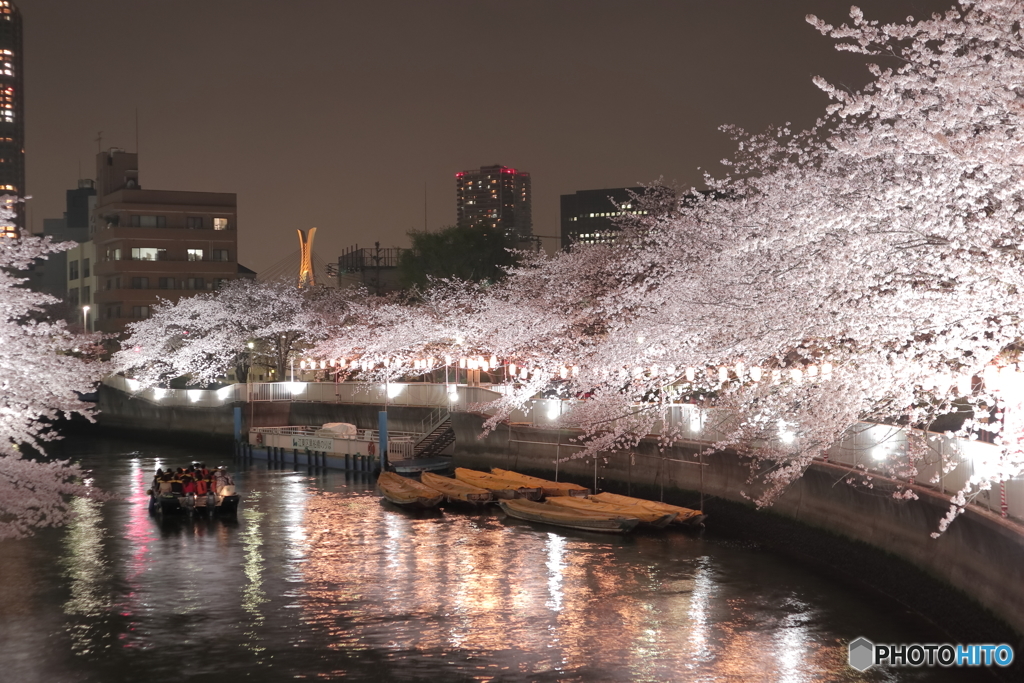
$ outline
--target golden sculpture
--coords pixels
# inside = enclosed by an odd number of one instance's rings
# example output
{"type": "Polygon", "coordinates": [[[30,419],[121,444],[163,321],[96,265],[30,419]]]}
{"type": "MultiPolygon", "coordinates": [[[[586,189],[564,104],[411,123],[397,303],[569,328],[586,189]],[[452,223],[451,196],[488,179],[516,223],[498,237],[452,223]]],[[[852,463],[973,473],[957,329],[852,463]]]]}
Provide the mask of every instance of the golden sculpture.
{"type": "Polygon", "coordinates": [[[312,250],[314,238],[317,228],[313,227],[308,232],[308,237],[302,229],[297,229],[300,246],[300,261],[298,279],[298,288],[309,287],[315,286],[315,282],[314,271],[312,261],[312,250]]]}

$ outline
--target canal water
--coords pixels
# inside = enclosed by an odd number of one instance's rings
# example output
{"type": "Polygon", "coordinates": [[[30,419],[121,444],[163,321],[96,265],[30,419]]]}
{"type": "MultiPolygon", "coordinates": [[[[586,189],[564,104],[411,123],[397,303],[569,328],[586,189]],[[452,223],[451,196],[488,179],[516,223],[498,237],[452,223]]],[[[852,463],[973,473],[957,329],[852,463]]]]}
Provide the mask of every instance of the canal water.
{"type": "Polygon", "coordinates": [[[846,666],[846,643],[862,634],[876,642],[933,642],[942,638],[897,607],[882,604],[761,549],[716,539],[713,527],[702,536],[672,531],[620,538],[540,527],[506,519],[500,511],[409,514],[380,501],[367,477],[339,472],[322,473],[237,464],[222,452],[95,438],[72,438],[59,449],[91,470],[97,485],[121,497],[105,503],[75,502],[78,517],[67,528],[47,530],[30,539],[0,542],[0,680],[21,683],[236,680],[471,681],[807,681],[964,681],[963,671],[854,671],[846,666]],[[237,520],[162,521],[148,514],[146,491],[156,467],[181,466],[195,459],[232,468],[244,500],[237,520]]]}

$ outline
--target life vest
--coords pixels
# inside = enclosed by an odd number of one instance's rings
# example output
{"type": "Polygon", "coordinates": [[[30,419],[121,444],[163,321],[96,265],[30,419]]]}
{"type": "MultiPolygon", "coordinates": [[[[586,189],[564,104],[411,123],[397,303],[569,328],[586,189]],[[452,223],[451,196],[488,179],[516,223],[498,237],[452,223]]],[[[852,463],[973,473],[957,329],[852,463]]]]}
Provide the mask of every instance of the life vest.
{"type": "Polygon", "coordinates": [[[206,495],[208,489],[206,480],[200,478],[196,483],[196,494],[200,496],[206,495]]]}

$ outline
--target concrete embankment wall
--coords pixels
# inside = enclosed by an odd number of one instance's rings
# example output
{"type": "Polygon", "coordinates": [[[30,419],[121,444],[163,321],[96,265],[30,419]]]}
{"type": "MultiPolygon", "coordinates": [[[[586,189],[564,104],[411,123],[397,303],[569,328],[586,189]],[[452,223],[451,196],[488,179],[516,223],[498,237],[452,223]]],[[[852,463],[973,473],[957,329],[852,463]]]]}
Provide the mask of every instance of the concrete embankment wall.
{"type": "MultiPolygon", "coordinates": [[[[234,406],[241,407],[243,433],[250,427],[292,425],[321,425],[328,422],[346,422],[354,424],[361,429],[377,429],[379,405],[336,404],[296,402],[261,402],[209,407],[164,406],[123,392],[105,385],[99,385],[99,413],[97,421],[101,428],[130,433],[135,436],[165,438],[180,442],[194,442],[198,439],[207,442],[230,444],[234,437],[234,406]]],[[[431,408],[393,406],[388,409],[389,429],[395,432],[420,430],[422,420],[428,416],[431,408]]]]}
{"type": "MultiPolygon", "coordinates": [[[[597,458],[597,485],[603,490],[642,496],[697,508],[702,487],[708,499],[704,506],[715,530],[775,546],[906,603],[943,628],[972,642],[1018,639],[1024,634],[1024,527],[981,510],[968,509],[936,540],[930,536],[949,507],[949,497],[918,486],[916,502],[892,498],[893,484],[876,478],[871,489],[844,484],[851,472],[847,467],[826,463],[815,463],[770,509],[757,511],[740,492],[756,492],[749,483],[749,463],[735,453],[726,452],[707,457],[703,468],[698,461],[697,448],[681,446],[660,451],[654,442],[643,442],[631,454],[621,453],[597,458]],[[971,605],[967,595],[1015,631],[1016,635],[971,605]]],[[[551,478],[557,449],[562,458],[580,449],[568,445],[578,433],[505,424],[479,439],[484,417],[460,412],[452,417],[456,438],[456,465],[483,469],[492,465],[551,478]]],[[[595,478],[594,460],[589,458],[560,463],[558,477],[591,487],[595,478]]]]}

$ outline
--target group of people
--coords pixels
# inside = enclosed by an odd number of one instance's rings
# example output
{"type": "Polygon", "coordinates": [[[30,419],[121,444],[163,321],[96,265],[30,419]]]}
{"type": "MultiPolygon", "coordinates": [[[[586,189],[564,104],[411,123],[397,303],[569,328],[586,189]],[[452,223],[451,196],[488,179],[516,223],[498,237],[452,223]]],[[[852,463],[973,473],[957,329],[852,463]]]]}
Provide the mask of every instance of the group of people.
{"type": "Polygon", "coordinates": [[[159,494],[173,494],[179,496],[187,496],[204,497],[209,493],[224,495],[223,491],[224,487],[233,485],[233,479],[223,466],[212,470],[208,469],[204,463],[195,463],[185,468],[169,469],[165,471],[161,468],[157,468],[153,483],[153,491],[159,494]]]}

